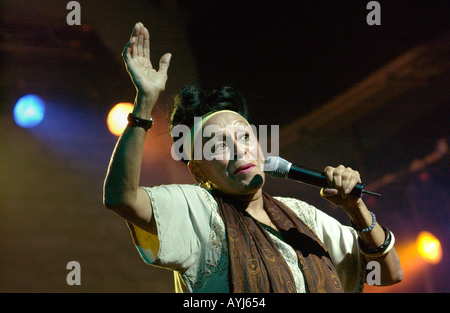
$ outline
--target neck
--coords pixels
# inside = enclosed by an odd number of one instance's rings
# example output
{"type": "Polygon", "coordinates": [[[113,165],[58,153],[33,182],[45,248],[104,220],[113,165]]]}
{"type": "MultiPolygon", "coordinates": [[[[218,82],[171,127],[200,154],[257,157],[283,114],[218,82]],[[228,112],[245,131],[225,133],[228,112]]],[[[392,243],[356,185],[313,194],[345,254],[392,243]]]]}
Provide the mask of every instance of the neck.
{"type": "Polygon", "coordinates": [[[241,208],[249,213],[256,212],[258,212],[263,209],[264,203],[263,205],[262,189],[260,188],[254,193],[247,194],[241,195],[224,195],[229,198],[240,208],[241,208]]]}

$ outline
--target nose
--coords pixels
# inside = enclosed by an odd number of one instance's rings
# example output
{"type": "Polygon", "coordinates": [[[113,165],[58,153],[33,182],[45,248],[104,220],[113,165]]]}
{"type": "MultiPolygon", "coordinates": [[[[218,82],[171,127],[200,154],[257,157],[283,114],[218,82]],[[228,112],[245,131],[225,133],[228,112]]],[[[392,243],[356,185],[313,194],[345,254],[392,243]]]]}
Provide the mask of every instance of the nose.
{"type": "Polygon", "coordinates": [[[233,129],[229,130],[227,127],[227,135],[226,137],[228,149],[227,157],[228,156],[230,160],[252,160],[253,149],[255,145],[255,141],[251,135],[248,129],[243,130],[239,129],[237,130],[233,129]]]}
{"type": "Polygon", "coordinates": [[[248,155],[248,147],[247,145],[242,143],[237,140],[234,140],[233,151],[233,160],[236,160],[247,159],[248,155]]]}

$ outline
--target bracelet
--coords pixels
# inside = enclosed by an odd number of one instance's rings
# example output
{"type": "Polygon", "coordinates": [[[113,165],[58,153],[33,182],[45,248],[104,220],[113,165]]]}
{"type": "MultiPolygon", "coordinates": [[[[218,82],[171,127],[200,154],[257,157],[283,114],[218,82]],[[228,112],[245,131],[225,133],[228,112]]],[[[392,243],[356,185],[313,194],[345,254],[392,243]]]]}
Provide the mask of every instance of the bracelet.
{"type": "Polygon", "coordinates": [[[146,131],[147,131],[152,127],[153,123],[153,117],[150,117],[150,120],[143,119],[138,117],[131,113],[130,112],[127,118],[128,122],[128,127],[141,127],[146,131]]]}
{"type": "Polygon", "coordinates": [[[391,250],[394,245],[395,241],[395,238],[393,234],[387,228],[382,226],[383,229],[385,233],[385,240],[383,244],[378,247],[374,248],[367,248],[361,240],[359,237],[358,239],[360,253],[364,255],[372,258],[376,258],[382,256],[386,254],[391,250]]]}
{"type": "Polygon", "coordinates": [[[376,217],[374,213],[370,211],[369,212],[372,217],[372,222],[371,226],[366,228],[360,229],[358,229],[354,223],[350,220],[351,225],[356,231],[361,232],[369,232],[375,227],[376,221],[376,217]]]}

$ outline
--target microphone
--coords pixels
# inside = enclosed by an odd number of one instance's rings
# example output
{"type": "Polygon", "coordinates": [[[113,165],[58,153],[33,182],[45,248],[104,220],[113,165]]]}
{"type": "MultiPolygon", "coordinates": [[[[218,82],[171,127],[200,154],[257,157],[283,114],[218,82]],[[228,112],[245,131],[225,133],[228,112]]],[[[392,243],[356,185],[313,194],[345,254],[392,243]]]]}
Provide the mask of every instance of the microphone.
{"type": "MultiPolygon", "coordinates": [[[[272,157],[268,156],[264,165],[264,172],[270,174],[275,178],[284,178],[300,182],[307,185],[322,188],[330,187],[324,173],[295,165],[280,157],[272,157]]],[[[349,194],[358,197],[362,197],[362,193],[374,196],[380,197],[381,194],[364,190],[364,184],[360,184],[358,183],[349,194]]]]}

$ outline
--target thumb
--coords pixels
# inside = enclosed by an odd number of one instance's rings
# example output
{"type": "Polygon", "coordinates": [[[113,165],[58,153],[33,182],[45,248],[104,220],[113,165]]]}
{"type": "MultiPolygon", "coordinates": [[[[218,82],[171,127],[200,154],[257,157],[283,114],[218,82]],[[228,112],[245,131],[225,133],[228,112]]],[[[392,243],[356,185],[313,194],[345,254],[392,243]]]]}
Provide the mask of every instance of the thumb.
{"type": "Polygon", "coordinates": [[[320,194],[324,199],[331,197],[336,196],[338,193],[337,189],[331,188],[322,188],[320,192],[320,194]]]}
{"type": "Polygon", "coordinates": [[[338,191],[337,189],[331,188],[322,188],[320,192],[321,197],[326,200],[336,205],[341,205],[343,201],[341,197],[339,196],[338,191]]]}
{"type": "Polygon", "coordinates": [[[167,73],[168,69],[170,65],[170,62],[172,55],[173,54],[167,53],[161,57],[159,65],[159,71],[162,72],[167,73]]]}

